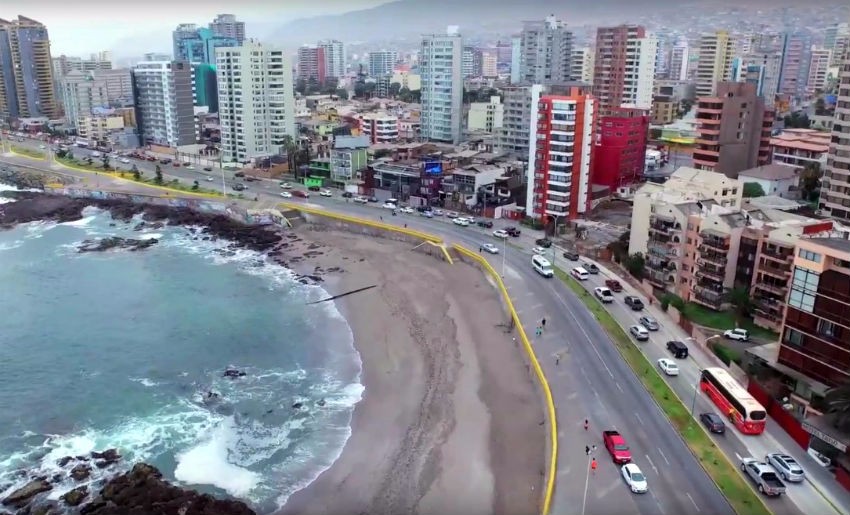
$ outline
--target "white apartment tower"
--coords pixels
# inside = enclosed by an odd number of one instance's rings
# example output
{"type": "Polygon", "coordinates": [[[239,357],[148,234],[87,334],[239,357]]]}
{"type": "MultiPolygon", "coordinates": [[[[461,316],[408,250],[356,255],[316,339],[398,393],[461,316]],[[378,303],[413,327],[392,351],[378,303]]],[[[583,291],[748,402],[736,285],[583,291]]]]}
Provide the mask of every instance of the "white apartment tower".
{"type": "Polygon", "coordinates": [[[192,78],[192,69],[190,63],[183,61],[145,61],[137,64],[132,71],[133,82],[136,95],[136,104],[137,120],[143,144],[154,144],[175,147],[196,143],[192,78]]]}
{"type": "Polygon", "coordinates": [[[219,101],[219,113],[221,128],[221,148],[224,160],[230,162],[242,162],[281,153],[286,137],[296,138],[292,63],[287,52],[266,46],[248,39],[241,47],[216,48],[216,60],[219,101]]]}
{"type": "Polygon", "coordinates": [[[823,91],[826,87],[829,75],[830,62],[832,61],[832,50],[823,47],[813,46],[810,53],[810,62],[806,88],[808,94],[813,95],[818,91],[823,91]]]}
{"type": "Polygon", "coordinates": [[[345,76],[346,68],[346,61],[343,42],[335,40],[324,40],[318,42],[317,47],[324,49],[325,63],[325,76],[330,77],[341,78],[345,76]]]}
{"type": "Polygon", "coordinates": [[[727,31],[716,31],[718,32],[703,34],[700,38],[699,42],[696,83],[696,97],[705,97],[715,95],[717,82],[729,81],[731,79],[732,63],[735,52],[735,41],[727,31]]]}
{"type": "Polygon", "coordinates": [[[572,56],[570,80],[592,84],[593,80],[595,53],[592,47],[582,47],[580,48],[574,48],[572,52],[572,56]]]}
{"type": "Polygon", "coordinates": [[[462,64],[463,40],[456,26],[450,26],[445,34],[435,34],[423,36],[419,58],[421,81],[421,137],[430,140],[458,144],[461,139],[463,89],[462,64]]]}
{"type": "Polygon", "coordinates": [[[398,57],[397,51],[385,50],[375,51],[369,53],[368,58],[369,75],[374,78],[382,77],[393,73],[398,57]]]}
{"type": "Polygon", "coordinates": [[[563,83],[570,80],[571,74],[571,65],[574,36],[572,32],[567,30],[566,25],[551,14],[543,21],[525,21],[521,35],[520,54],[520,81],[535,84],[563,83]]]}
{"type": "Polygon", "coordinates": [[[850,220],[850,177],[850,50],[846,50],[842,59],[839,63],[839,78],[838,95],[831,140],[823,181],[822,192],[819,199],[819,208],[827,215],[845,222],[850,220]]]}
{"type": "Polygon", "coordinates": [[[689,51],[688,42],[686,41],[679,41],[672,47],[670,57],[670,64],[668,70],[669,79],[681,81],[687,80],[689,57],[689,51]]]}

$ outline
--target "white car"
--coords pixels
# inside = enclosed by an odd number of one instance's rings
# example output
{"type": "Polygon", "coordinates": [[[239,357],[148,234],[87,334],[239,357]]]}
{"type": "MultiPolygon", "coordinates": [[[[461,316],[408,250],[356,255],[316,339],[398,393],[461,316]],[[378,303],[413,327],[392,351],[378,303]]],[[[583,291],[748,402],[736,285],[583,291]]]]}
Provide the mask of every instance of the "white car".
{"type": "Polygon", "coordinates": [[[122,158],[121,160],[120,158],[120,162],[125,164],[129,164],[130,162],[130,160],[126,158],[122,158]]]}
{"type": "Polygon", "coordinates": [[[648,489],[646,478],[636,464],[632,463],[627,463],[621,467],[622,476],[628,486],[633,493],[646,493],[648,489]]]}
{"type": "Polygon", "coordinates": [[[533,253],[537,255],[543,255],[548,251],[544,248],[539,246],[535,246],[532,250],[533,253]]]}
{"type": "Polygon", "coordinates": [[[460,216],[459,213],[451,211],[450,211],[446,213],[446,216],[452,219],[457,218],[460,216]]]}
{"type": "Polygon", "coordinates": [[[473,217],[468,217],[470,216],[466,217],[465,217],[470,224],[474,225],[476,222],[475,218],[473,217]]]}
{"type": "Polygon", "coordinates": [[[733,340],[744,341],[749,341],[749,335],[747,329],[736,328],[734,329],[726,330],[723,334],[725,338],[733,340]]]}
{"type": "Polygon", "coordinates": [[[613,302],[614,298],[612,291],[606,287],[594,287],[594,293],[599,300],[604,303],[609,303],[613,302]]]}
{"type": "Polygon", "coordinates": [[[781,453],[771,453],[766,455],[766,460],[779,474],[783,480],[791,482],[802,482],[805,478],[805,472],[796,460],[792,456],[781,453]]]}
{"type": "Polygon", "coordinates": [[[499,253],[499,249],[495,245],[488,243],[482,245],[482,248],[486,251],[492,254],[497,254],[499,253]]]}
{"type": "Polygon", "coordinates": [[[320,191],[320,196],[327,197],[332,197],[332,193],[331,191],[327,189],[324,189],[320,191]]]}
{"type": "Polygon", "coordinates": [[[292,188],[291,184],[287,182],[284,182],[279,184],[281,188],[286,189],[290,189],[292,188]]]}
{"type": "Polygon", "coordinates": [[[465,227],[469,226],[469,222],[464,218],[460,217],[457,217],[452,220],[454,224],[458,225],[459,226],[465,227]]]}
{"type": "Polygon", "coordinates": [[[679,376],[679,369],[676,363],[672,360],[666,358],[662,358],[657,361],[658,366],[666,375],[671,376],[679,376]]]}
{"type": "Polygon", "coordinates": [[[187,164],[183,166],[185,167],[184,168],[188,170],[193,170],[195,169],[194,166],[190,165],[191,164],[187,164]]]}
{"type": "Polygon", "coordinates": [[[630,333],[633,335],[636,340],[641,341],[645,341],[649,339],[649,331],[641,325],[632,325],[629,329],[630,333]]]}
{"type": "Polygon", "coordinates": [[[207,182],[213,182],[214,180],[214,178],[210,176],[207,176],[206,179],[207,182]]]}
{"type": "Polygon", "coordinates": [[[365,204],[368,203],[368,199],[365,197],[360,196],[354,198],[354,202],[359,203],[365,204]]]}
{"type": "Polygon", "coordinates": [[[280,196],[284,198],[292,198],[292,194],[291,193],[287,191],[284,191],[280,193],[280,196]]]}
{"type": "Polygon", "coordinates": [[[391,203],[384,203],[381,208],[393,210],[397,209],[397,207],[395,204],[391,203]]]}
{"type": "Polygon", "coordinates": [[[503,230],[497,230],[493,232],[493,236],[498,238],[501,239],[507,239],[509,236],[507,232],[503,230]]]}
{"type": "Polygon", "coordinates": [[[46,145],[42,144],[40,145],[39,146],[40,149],[45,149],[47,148],[46,145]]]}
{"type": "Polygon", "coordinates": [[[410,207],[404,207],[400,209],[400,212],[407,214],[411,214],[414,213],[414,209],[410,207]]]}
{"type": "Polygon", "coordinates": [[[440,209],[435,209],[432,211],[434,216],[443,216],[444,212],[440,209]]]}

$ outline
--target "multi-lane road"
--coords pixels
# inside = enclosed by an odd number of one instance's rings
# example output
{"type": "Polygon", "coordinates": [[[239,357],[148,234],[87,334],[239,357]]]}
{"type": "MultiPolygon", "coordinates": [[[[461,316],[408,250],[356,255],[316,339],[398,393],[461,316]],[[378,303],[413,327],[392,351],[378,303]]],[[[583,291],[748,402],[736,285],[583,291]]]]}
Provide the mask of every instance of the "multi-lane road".
{"type": "MultiPolygon", "coordinates": [[[[608,336],[579,299],[557,279],[544,279],[530,268],[530,249],[537,234],[525,230],[523,236],[500,248],[505,254],[487,256],[497,271],[505,266],[504,280],[529,335],[544,317],[547,321],[543,336],[531,336],[535,350],[549,380],[558,413],[559,443],[558,469],[552,513],[630,513],[671,515],[681,513],[732,514],[733,510],[622,359],[608,336]],[[619,467],[612,463],[602,445],[601,432],[605,429],[616,429],[627,439],[635,462],[648,477],[649,494],[632,494],[621,479],[619,467]],[[601,465],[595,474],[589,474],[589,460],[584,448],[597,445],[596,457],[601,465]],[[583,421],[589,419],[589,429],[585,431],[583,421]]],[[[440,235],[449,243],[461,243],[473,249],[485,243],[499,243],[490,232],[504,223],[497,220],[497,227],[487,230],[474,227],[460,227],[443,218],[428,219],[414,215],[387,216],[387,212],[372,205],[361,205],[338,198],[323,198],[315,195],[306,200],[290,199],[334,211],[406,226],[440,235]]],[[[784,498],[767,502],[775,513],[795,515],[803,513],[831,514],[836,512],[810,485],[792,485],[788,488],[801,487],[784,498]]],[[[234,183],[232,172],[205,172],[161,165],[166,178],[176,178],[188,183],[214,174],[216,185],[234,183]]],[[[740,435],[727,435],[726,440],[717,443],[734,459],[735,454],[760,456],[781,448],[768,442],[763,452],[755,453],[740,435]]],[[[280,189],[275,180],[249,183],[249,197],[256,195],[260,206],[270,206],[280,200],[280,189]]],[[[683,398],[692,395],[698,368],[696,364],[693,370],[684,369],[674,390],[683,398]]],[[[40,162],[14,156],[3,156],[0,161],[33,166],[40,162]]],[[[134,163],[143,171],[152,173],[155,163],[131,160],[128,170],[134,163]]],[[[615,306],[613,313],[624,325],[630,313],[620,313],[615,306]]],[[[662,355],[663,349],[656,344],[650,356],[653,361],[662,355]]],[[[697,411],[710,409],[708,402],[700,397],[697,411]]],[[[68,174],[84,177],[90,174],[65,169],[68,174]]],[[[668,337],[661,333],[653,338],[660,341],[668,337]]],[[[561,267],[567,267],[563,259],[559,259],[561,267]]]]}

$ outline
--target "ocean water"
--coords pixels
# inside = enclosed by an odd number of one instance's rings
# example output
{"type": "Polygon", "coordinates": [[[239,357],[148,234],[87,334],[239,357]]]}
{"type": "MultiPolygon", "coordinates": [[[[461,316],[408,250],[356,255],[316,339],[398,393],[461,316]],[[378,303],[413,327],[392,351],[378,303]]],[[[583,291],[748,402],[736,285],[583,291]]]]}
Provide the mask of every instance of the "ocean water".
{"type": "MultiPolygon", "coordinates": [[[[359,360],[348,325],[330,302],[309,306],[305,303],[328,295],[321,288],[297,283],[288,270],[271,263],[258,253],[230,248],[229,242],[198,241],[185,227],[132,231],[138,220],[128,223],[112,221],[108,214],[87,207],[83,219],[72,223],[32,222],[0,233],[0,432],[0,498],[25,482],[15,472],[25,468],[51,475],[60,471],[57,459],[115,447],[124,457],[118,471],[143,460],[159,467],[168,480],[206,492],[243,499],[260,513],[272,512],[334,462],[350,434],[351,413],[362,392],[359,360]],[[112,235],[161,240],[143,252],[76,253],[81,240],[112,235]],[[221,374],[230,366],[246,372],[245,378],[227,379],[221,374]],[[221,394],[217,401],[204,402],[208,390],[221,394]]],[[[73,486],[68,482],[50,492],[55,499],[73,486]]],[[[91,481],[104,481],[100,470],[91,481]]]]}

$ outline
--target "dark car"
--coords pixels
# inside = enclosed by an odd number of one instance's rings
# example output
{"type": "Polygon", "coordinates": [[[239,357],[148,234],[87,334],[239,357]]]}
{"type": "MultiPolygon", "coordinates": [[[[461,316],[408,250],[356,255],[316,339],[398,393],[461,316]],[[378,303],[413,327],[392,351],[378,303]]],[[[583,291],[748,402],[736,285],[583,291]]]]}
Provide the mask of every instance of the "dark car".
{"type": "Polygon", "coordinates": [[[624,299],[625,304],[635,311],[640,311],[645,307],[639,297],[633,296],[625,296],[624,299]]]}
{"type": "Polygon", "coordinates": [[[166,164],[166,165],[171,163],[171,159],[164,159],[160,160],[161,165],[162,164],[166,164]]]}
{"type": "Polygon", "coordinates": [[[238,191],[243,191],[246,189],[245,185],[244,185],[240,183],[237,183],[232,186],[233,190],[238,191]]]}
{"type": "Polygon", "coordinates": [[[599,273],[599,269],[595,264],[586,262],[583,266],[590,274],[595,275],[599,273]]]}
{"type": "Polygon", "coordinates": [[[245,176],[244,172],[237,172],[233,175],[236,177],[240,177],[240,178],[245,176]]]}
{"type": "Polygon", "coordinates": [[[309,194],[307,192],[300,190],[295,190],[291,192],[293,196],[303,198],[309,198],[309,194]]]}
{"type": "Polygon", "coordinates": [[[255,177],[251,176],[246,176],[244,181],[251,182],[259,181],[259,179],[255,177]]]}
{"type": "Polygon", "coordinates": [[[481,220],[477,222],[478,227],[488,228],[492,228],[493,226],[493,222],[488,220],[481,220]]]}
{"type": "Polygon", "coordinates": [[[509,227],[504,229],[511,237],[519,237],[521,233],[521,231],[517,228],[513,227],[509,227]]]}
{"type": "Polygon", "coordinates": [[[563,257],[569,260],[574,261],[578,261],[580,256],[577,252],[571,251],[566,251],[563,253],[563,257]]]}
{"type": "Polygon", "coordinates": [[[609,288],[614,292],[622,292],[623,288],[619,281],[610,279],[606,280],[605,281],[605,285],[609,288]]]}
{"type": "Polygon", "coordinates": [[[211,172],[213,169],[210,167],[204,167],[203,170],[209,172],[211,172]]]}
{"type": "Polygon", "coordinates": [[[675,358],[682,359],[686,359],[689,353],[688,348],[683,342],[679,341],[668,341],[666,345],[667,349],[673,354],[675,358]]]}
{"type": "Polygon", "coordinates": [[[725,423],[721,417],[714,413],[702,413],[699,417],[701,422],[703,423],[710,432],[718,434],[725,434],[725,423]]]}
{"type": "Polygon", "coordinates": [[[341,196],[344,198],[351,198],[353,197],[353,193],[349,192],[343,192],[341,196]]]}
{"type": "Polygon", "coordinates": [[[322,189],[318,186],[309,186],[308,189],[310,191],[312,191],[316,192],[321,190],[322,189]]]}

